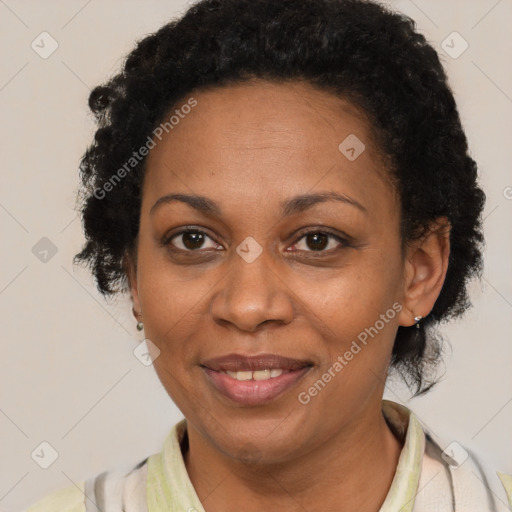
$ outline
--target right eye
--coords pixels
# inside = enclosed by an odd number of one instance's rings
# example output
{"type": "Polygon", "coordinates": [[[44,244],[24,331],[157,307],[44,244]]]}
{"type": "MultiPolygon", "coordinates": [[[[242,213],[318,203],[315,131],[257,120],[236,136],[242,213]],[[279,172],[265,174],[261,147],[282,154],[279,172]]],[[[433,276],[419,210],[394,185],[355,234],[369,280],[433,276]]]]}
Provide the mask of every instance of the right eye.
{"type": "Polygon", "coordinates": [[[219,245],[215,242],[203,231],[195,229],[186,229],[173,234],[166,239],[165,245],[171,245],[178,250],[186,252],[196,252],[203,247],[206,241],[209,240],[214,244],[208,248],[211,249],[218,249],[219,245]]]}

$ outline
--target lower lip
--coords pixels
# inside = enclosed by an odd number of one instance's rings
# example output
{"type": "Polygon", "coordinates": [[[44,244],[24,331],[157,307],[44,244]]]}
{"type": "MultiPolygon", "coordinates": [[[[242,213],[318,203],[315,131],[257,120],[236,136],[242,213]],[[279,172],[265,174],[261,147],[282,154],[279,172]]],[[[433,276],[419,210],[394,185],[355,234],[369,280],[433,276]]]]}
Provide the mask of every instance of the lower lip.
{"type": "Polygon", "coordinates": [[[298,370],[287,372],[277,377],[259,381],[253,380],[243,381],[239,381],[222,372],[215,371],[205,367],[202,367],[215,389],[233,401],[241,405],[254,406],[268,403],[294,386],[312,367],[306,367],[298,370]]]}

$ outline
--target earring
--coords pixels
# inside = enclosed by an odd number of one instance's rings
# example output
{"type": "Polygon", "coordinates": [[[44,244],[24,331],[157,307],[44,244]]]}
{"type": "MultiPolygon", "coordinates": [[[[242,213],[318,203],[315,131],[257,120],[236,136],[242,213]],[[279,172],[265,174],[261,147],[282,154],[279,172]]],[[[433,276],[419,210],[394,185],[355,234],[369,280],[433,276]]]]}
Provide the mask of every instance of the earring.
{"type": "Polygon", "coordinates": [[[421,316],[415,316],[414,319],[416,328],[419,329],[420,327],[419,323],[423,317],[421,316]]]}
{"type": "MultiPolygon", "coordinates": [[[[142,321],[138,321],[136,325],[136,327],[138,331],[142,331],[144,327],[143,323],[142,321]]],[[[142,311],[141,311],[138,313],[137,314],[135,310],[132,306],[132,312],[135,318],[138,315],[142,315],[142,311]]]]}

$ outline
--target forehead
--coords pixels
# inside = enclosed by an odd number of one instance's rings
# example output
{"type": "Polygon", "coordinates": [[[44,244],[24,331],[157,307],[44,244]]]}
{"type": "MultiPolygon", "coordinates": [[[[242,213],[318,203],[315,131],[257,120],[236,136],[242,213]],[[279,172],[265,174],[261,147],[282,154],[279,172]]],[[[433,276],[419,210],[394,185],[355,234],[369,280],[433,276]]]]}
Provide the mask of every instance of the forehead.
{"type": "Polygon", "coordinates": [[[364,200],[371,201],[376,189],[390,188],[384,163],[371,138],[371,127],[361,110],[346,100],[317,89],[305,82],[271,82],[256,80],[251,82],[198,91],[185,98],[174,107],[178,122],[156,142],[147,159],[144,196],[152,198],[175,189],[206,195],[240,196],[245,193],[259,198],[272,188],[301,194],[318,187],[350,192],[364,200]],[[192,109],[180,109],[192,96],[197,103],[192,109]]]}

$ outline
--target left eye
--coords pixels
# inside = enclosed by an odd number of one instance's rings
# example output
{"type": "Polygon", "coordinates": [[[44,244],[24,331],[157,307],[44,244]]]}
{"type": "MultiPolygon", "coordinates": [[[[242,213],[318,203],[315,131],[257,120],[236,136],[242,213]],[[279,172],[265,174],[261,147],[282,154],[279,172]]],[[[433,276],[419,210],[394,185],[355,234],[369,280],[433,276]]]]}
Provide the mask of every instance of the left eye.
{"type": "MultiPolygon", "coordinates": [[[[302,243],[312,250],[307,252],[326,252],[326,248],[332,249],[341,246],[349,245],[342,237],[326,232],[315,231],[303,234],[302,237],[292,247],[296,247],[300,245],[301,239],[306,241],[302,243]],[[334,241],[333,246],[329,248],[329,240],[334,241]]],[[[306,250],[300,248],[297,250],[306,250]]]]}
{"type": "Polygon", "coordinates": [[[184,251],[193,251],[204,248],[204,244],[206,240],[211,240],[212,244],[211,248],[215,248],[218,246],[207,234],[202,231],[198,230],[187,230],[173,235],[169,241],[172,245],[184,251]],[[174,243],[174,241],[180,241],[181,243],[174,243]]]}

